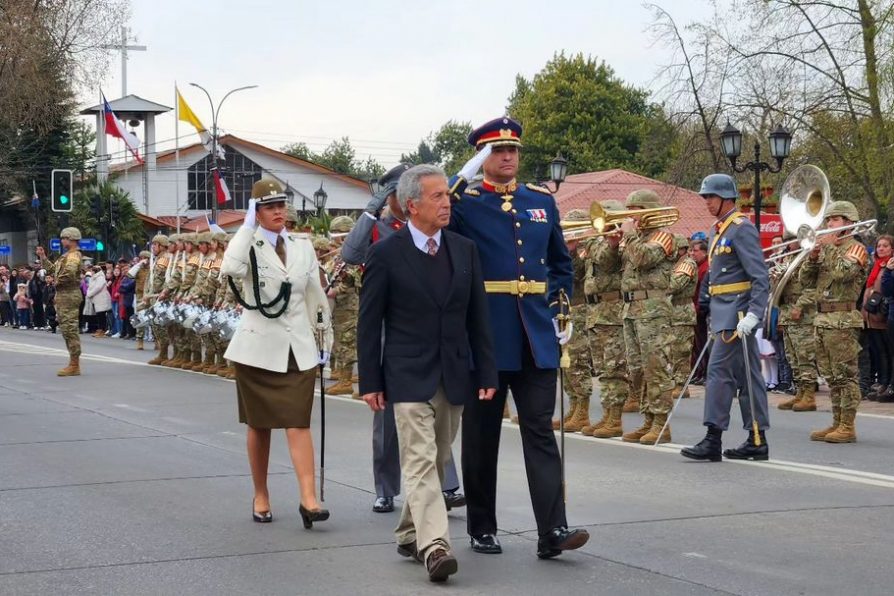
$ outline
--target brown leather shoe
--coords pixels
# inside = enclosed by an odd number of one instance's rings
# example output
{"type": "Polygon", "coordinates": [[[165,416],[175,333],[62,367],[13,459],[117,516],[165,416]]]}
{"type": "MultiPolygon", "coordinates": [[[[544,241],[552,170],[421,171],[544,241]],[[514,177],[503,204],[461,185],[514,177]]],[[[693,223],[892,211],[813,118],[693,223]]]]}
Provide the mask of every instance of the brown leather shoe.
{"type": "Polygon", "coordinates": [[[437,548],[427,557],[426,566],[430,581],[435,582],[443,582],[447,580],[449,576],[456,573],[458,569],[458,565],[456,560],[445,548],[437,548]]]}

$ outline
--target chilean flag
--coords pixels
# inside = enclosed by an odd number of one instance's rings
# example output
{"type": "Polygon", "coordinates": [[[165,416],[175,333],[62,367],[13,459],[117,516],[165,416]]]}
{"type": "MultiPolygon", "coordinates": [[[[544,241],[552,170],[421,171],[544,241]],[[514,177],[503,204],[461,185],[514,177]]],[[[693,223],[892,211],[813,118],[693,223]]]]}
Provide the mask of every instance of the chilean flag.
{"type": "Polygon", "coordinates": [[[225,181],[221,176],[217,167],[212,169],[216,193],[217,205],[223,205],[232,199],[225,181]]]}
{"type": "Polygon", "coordinates": [[[106,134],[119,138],[124,142],[138,163],[143,165],[143,161],[139,154],[139,150],[140,142],[136,135],[127,131],[123,124],[116,117],[104,95],[102,95],[103,105],[103,113],[105,124],[105,130],[106,134]]]}

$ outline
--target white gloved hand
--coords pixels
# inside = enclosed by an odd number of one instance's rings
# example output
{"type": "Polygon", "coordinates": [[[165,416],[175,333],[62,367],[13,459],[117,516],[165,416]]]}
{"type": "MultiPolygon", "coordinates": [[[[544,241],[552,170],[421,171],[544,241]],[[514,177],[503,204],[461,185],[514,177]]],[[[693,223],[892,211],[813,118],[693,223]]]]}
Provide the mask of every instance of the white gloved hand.
{"type": "Polygon", "coordinates": [[[566,327],[564,331],[560,331],[557,318],[553,318],[552,321],[556,337],[558,340],[559,345],[563,346],[569,342],[573,334],[573,322],[568,321],[566,327]]]}
{"type": "Polygon", "coordinates": [[[477,174],[481,168],[484,162],[492,152],[492,146],[489,144],[479,151],[463,166],[458,175],[467,181],[471,181],[477,174]]]}
{"type": "Polygon", "coordinates": [[[246,215],[244,220],[242,226],[249,228],[253,230],[257,227],[256,212],[256,208],[257,200],[253,198],[249,200],[248,206],[246,211],[246,215]]]}
{"type": "Polygon", "coordinates": [[[750,335],[759,322],[759,319],[752,313],[748,313],[737,324],[736,330],[739,335],[745,337],[750,335]]]}
{"type": "Polygon", "coordinates": [[[328,351],[323,351],[321,356],[318,359],[318,365],[325,366],[328,362],[330,358],[330,352],[328,351]]]}

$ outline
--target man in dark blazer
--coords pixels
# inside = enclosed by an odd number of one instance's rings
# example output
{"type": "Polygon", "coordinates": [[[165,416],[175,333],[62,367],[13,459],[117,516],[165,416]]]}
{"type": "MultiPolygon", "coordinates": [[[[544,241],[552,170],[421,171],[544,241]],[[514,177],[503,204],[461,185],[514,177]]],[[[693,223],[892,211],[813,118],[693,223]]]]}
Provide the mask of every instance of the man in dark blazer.
{"type": "Polygon", "coordinates": [[[482,271],[475,243],[441,228],[449,225],[451,208],[446,176],[436,166],[422,165],[411,168],[401,176],[397,191],[398,199],[409,218],[409,224],[371,247],[366,263],[361,291],[358,327],[358,361],[360,392],[373,411],[382,411],[387,401],[393,405],[398,434],[401,468],[406,487],[406,497],[396,535],[399,554],[424,561],[431,581],[443,581],[457,570],[457,563],[450,551],[447,512],[441,489],[444,467],[459,426],[463,406],[477,394],[478,399],[490,400],[496,391],[497,377],[482,271]]]}

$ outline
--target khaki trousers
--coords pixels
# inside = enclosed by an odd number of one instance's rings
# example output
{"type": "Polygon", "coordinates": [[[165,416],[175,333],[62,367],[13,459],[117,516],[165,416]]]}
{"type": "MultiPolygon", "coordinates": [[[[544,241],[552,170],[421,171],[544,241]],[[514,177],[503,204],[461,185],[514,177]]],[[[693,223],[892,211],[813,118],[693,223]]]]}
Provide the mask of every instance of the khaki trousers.
{"type": "Polygon", "coordinates": [[[447,511],[442,492],[445,465],[451,458],[451,446],[457,433],[461,418],[463,407],[450,404],[444,395],[443,387],[439,387],[432,399],[427,402],[402,402],[393,404],[399,446],[401,469],[404,480],[405,498],[395,535],[398,544],[407,544],[415,541],[423,562],[435,548],[450,549],[447,511]]]}

